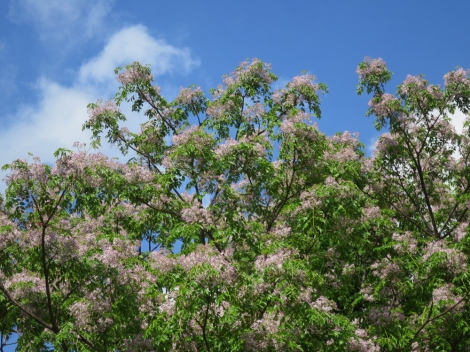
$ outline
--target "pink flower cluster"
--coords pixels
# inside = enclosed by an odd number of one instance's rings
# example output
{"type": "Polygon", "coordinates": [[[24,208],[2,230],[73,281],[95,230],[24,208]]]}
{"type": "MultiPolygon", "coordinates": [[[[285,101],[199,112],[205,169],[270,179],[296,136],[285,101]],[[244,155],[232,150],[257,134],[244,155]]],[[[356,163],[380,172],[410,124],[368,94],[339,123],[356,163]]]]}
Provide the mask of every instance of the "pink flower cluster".
{"type": "Polygon", "coordinates": [[[418,244],[417,240],[412,236],[412,232],[408,231],[407,232],[401,233],[395,233],[392,235],[392,239],[398,243],[394,244],[393,247],[399,254],[403,254],[407,252],[410,253],[416,253],[418,244]]]}
{"type": "Polygon", "coordinates": [[[380,136],[375,145],[376,151],[376,152],[384,154],[386,154],[391,151],[396,147],[398,146],[398,143],[396,139],[397,136],[394,133],[393,135],[389,133],[385,133],[380,136]]]}
{"type": "Polygon", "coordinates": [[[311,75],[308,74],[294,77],[292,81],[288,83],[286,88],[274,91],[272,98],[274,102],[280,104],[284,104],[291,107],[306,103],[307,102],[312,102],[312,95],[317,96],[317,92],[320,86],[316,83],[314,83],[315,77],[311,75]]]}
{"type": "Polygon", "coordinates": [[[470,88],[470,69],[466,70],[462,69],[464,68],[460,68],[455,71],[452,71],[444,75],[444,83],[446,87],[450,85],[462,85],[468,87],[466,88],[470,88]]]}
{"type": "Polygon", "coordinates": [[[248,333],[245,338],[245,347],[246,351],[260,351],[267,348],[269,346],[276,346],[278,343],[274,336],[279,330],[281,322],[283,316],[282,312],[266,312],[261,319],[256,320],[251,327],[252,332],[248,333]]]}
{"type": "Polygon", "coordinates": [[[369,105],[372,109],[373,113],[378,116],[386,116],[390,114],[394,111],[390,106],[390,102],[392,102],[396,100],[394,96],[388,93],[386,93],[379,97],[380,101],[377,102],[377,98],[373,98],[369,101],[369,105]]]}
{"type": "Polygon", "coordinates": [[[153,80],[153,76],[150,74],[150,70],[146,67],[142,66],[141,64],[136,62],[136,63],[127,66],[125,71],[121,72],[117,77],[118,82],[124,85],[131,84],[135,84],[141,81],[149,82],[153,80]]]}
{"type": "Polygon", "coordinates": [[[172,138],[173,145],[178,146],[180,146],[187,143],[191,138],[194,133],[200,129],[197,125],[192,125],[181,133],[173,135],[172,138]]]}
{"type": "Polygon", "coordinates": [[[8,216],[1,212],[0,213],[0,252],[1,252],[13,244],[18,242],[22,235],[21,231],[18,230],[18,225],[8,219],[8,216]]]}
{"type": "Polygon", "coordinates": [[[316,77],[312,75],[308,74],[303,75],[297,76],[292,79],[292,81],[287,84],[287,87],[291,89],[301,90],[306,88],[310,88],[314,91],[318,91],[318,84],[314,83],[316,79],[316,77]]]}
{"type": "MultiPolygon", "coordinates": [[[[285,136],[297,136],[303,138],[307,138],[311,135],[310,131],[300,128],[303,126],[307,126],[306,122],[310,121],[310,117],[306,112],[298,111],[294,116],[289,116],[282,121],[280,128],[282,132],[283,132],[285,136]]],[[[310,136],[311,137],[314,135],[310,136]]]]}
{"type": "Polygon", "coordinates": [[[231,113],[234,112],[236,108],[234,103],[231,99],[227,102],[222,104],[217,101],[214,102],[207,108],[206,113],[207,115],[217,119],[222,118],[226,115],[231,113]]]}
{"type": "Polygon", "coordinates": [[[111,298],[108,292],[104,292],[98,289],[86,294],[85,299],[76,302],[69,306],[69,311],[75,320],[75,326],[80,329],[89,332],[97,333],[104,331],[113,324],[113,320],[105,315],[111,310],[111,298]]]}
{"type": "Polygon", "coordinates": [[[424,253],[422,257],[422,261],[428,261],[434,254],[443,255],[446,257],[442,264],[449,272],[455,275],[466,271],[467,265],[467,257],[464,253],[457,249],[453,248],[449,248],[447,241],[443,240],[439,240],[437,241],[428,243],[424,250],[424,253]]]}
{"type": "Polygon", "coordinates": [[[109,100],[104,102],[104,103],[100,100],[98,100],[92,107],[88,108],[87,112],[89,117],[89,123],[93,123],[98,120],[101,116],[108,113],[113,114],[120,111],[116,104],[113,101],[109,100]]]}
{"type": "Polygon", "coordinates": [[[197,223],[205,227],[208,226],[213,225],[215,222],[214,218],[210,211],[202,206],[202,205],[197,202],[188,208],[184,208],[181,212],[182,219],[188,223],[197,223]]]}
{"type": "Polygon", "coordinates": [[[189,254],[180,257],[178,263],[188,275],[195,266],[206,269],[196,274],[195,280],[201,282],[206,282],[209,280],[211,284],[218,283],[224,283],[230,285],[236,280],[237,276],[235,269],[229,260],[231,256],[231,251],[217,252],[212,246],[205,244],[207,245],[199,245],[196,250],[189,254]]]}
{"type": "Polygon", "coordinates": [[[216,155],[218,158],[222,158],[228,155],[230,155],[237,145],[239,145],[239,142],[229,137],[222,143],[216,146],[215,151],[214,151],[216,155]]]}
{"type": "Polygon", "coordinates": [[[405,317],[401,312],[392,311],[392,307],[388,306],[381,307],[372,307],[369,313],[369,319],[374,325],[379,326],[383,326],[388,324],[392,322],[401,321],[405,321],[405,317]]]}
{"type": "Polygon", "coordinates": [[[458,312],[463,310],[464,306],[465,306],[465,302],[461,296],[456,295],[452,292],[454,289],[454,284],[447,284],[437,288],[433,291],[432,298],[432,302],[437,305],[442,303],[440,302],[444,302],[443,306],[447,307],[452,305],[457,304],[454,310],[458,312]]]}
{"type": "Polygon", "coordinates": [[[372,272],[373,275],[382,279],[390,278],[397,275],[401,273],[401,269],[397,264],[393,262],[388,258],[385,258],[372,264],[370,267],[373,271],[372,272]]]}
{"type": "Polygon", "coordinates": [[[201,129],[196,125],[192,125],[181,133],[172,135],[172,139],[173,145],[178,147],[186,144],[191,143],[199,150],[213,143],[213,137],[202,129],[201,129]]]}
{"type": "Polygon", "coordinates": [[[325,160],[342,164],[347,163],[345,162],[355,161],[359,160],[359,157],[355,150],[350,146],[347,146],[342,148],[337,148],[334,150],[324,152],[324,156],[325,160]]]}
{"type": "Polygon", "coordinates": [[[252,146],[252,152],[253,154],[249,156],[251,157],[256,156],[260,157],[264,157],[266,153],[266,144],[270,143],[270,141],[263,135],[258,136],[248,135],[243,135],[239,140],[240,145],[241,144],[246,144],[252,146]]]}
{"type": "Polygon", "coordinates": [[[356,148],[359,144],[359,133],[357,132],[352,133],[352,134],[348,131],[343,131],[345,132],[341,133],[335,135],[331,137],[330,138],[333,143],[353,147],[351,148],[356,148]]]}
{"type": "Polygon", "coordinates": [[[273,228],[271,229],[270,233],[271,233],[277,238],[285,238],[291,234],[291,228],[287,226],[284,224],[278,224],[273,228]]]}
{"type": "Polygon", "coordinates": [[[379,352],[381,348],[370,339],[368,337],[367,331],[363,329],[356,329],[355,332],[356,338],[351,339],[349,342],[349,346],[348,346],[350,351],[363,352],[379,352]]]}
{"type": "Polygon", "coordinates": [[[178,262],[174,259],[169,257],[169,252],[163,249],[160,250],[151,252],[150,254],[149,261],[152,268],[157,270],[165,274],[170,272],[174,269],[178,262]]]}
{"type": "Polygon", "coordinates": [[[179,104],[188,105],[198,102],[203,96],[203,93],[201,87],[197,86],[199,87],[191,88],[181,88],[179,94],[176,99],[176,100],[179,104]]]}
{"type": "Polygon", "coordinates": [[[244,118],[248,122],[254,122],[258,121],[258,119],[266,113],[264,104],[259,103],[255,103],[254,105],[248,106],[244,108],[242,113],[244,118]]]}
{"type": "Polygon", "coordinates": [[[293,249],[281,248],[278,252],[271,254],[258,256],[255,261],[255,269],[261,272],[270,267],[272,268],[281,269],[284,262],[297,254],[297,251],[293,249]]]}
{"type": "Polygon", "coordinates": [[[416,93],[420,90],[424,90],[427,86],[427,82],[421,76],[417,76],[407,75],[406,79],[404,80],[399,89],[400,89],[400,93],[404,95],[410,95],[414,93],[416,93]]]}
{"type": "Polygon", "coordinates": [[[270,64],[264,63],[255,57],[252,61],[244,61],[240,63],[240,65],[231,75],[224,78],[224,82],[227,86],[240,83],[253,77],[259,77],[264,84],[270,84],[274,81],[270,74],[271,66],[270,64]]]}
{"type": "Polygon", "coordinates": [[[323,296],[319,296],[311,305],[312,308],[322,312],[328,313],[337,309],[337,307],[336,303],[330,300],[323,296]]]}
{"type": "Polygon", "coordinates": [[[45,281],[34,273],[26,271],[22,271],[22,272],[14,274],[8,278],[3,281],[3,287],[7,290],[9,290],[11,295],[17,300],[27,298],[36,300],[41,297],[46,293],[45,281]]]}
{"type": "Polygon", "coordinates": [[[368,77],[366,76],[379,74],[382,72],[387,69],[386,64],[383,59],[379,58],[377,59],[373,59],[367,56],[364,60],[363,65],[359,65],[356,70],[356,72],[361,80],[363,80],[368,77]]]}

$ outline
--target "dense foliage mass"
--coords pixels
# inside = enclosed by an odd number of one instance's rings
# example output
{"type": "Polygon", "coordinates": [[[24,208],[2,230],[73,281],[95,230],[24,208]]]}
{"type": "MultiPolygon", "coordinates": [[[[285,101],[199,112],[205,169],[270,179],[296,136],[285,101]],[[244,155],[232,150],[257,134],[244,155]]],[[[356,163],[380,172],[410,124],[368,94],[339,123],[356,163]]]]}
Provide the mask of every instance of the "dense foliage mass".
{"type": "Polygon", "coordinates": [[[60,149],[54,166],[43,164],[37,157],[8,164],[7,189],[0,208],[0,328],[3,346],[14,331],[19,335],[17,351],[386,351],[464,351],[470,344],[470,279],[467,265],[470,252],[468,229],[470,198],[470,120],[466,120],[462,134],[455,131],[448,116],[457,110],[470,112],[470,71],[459,69],[444,75],[444,89],[428,83],[422,76],[408,76],[394,95],[384,92],[391,75],[382,59],[367,59],[358,66],[358,93],[372,94],[368,114],[375,115],[377,129],[388,130],[379,139],[372,157],[366,157],[356,135],[346,132],[326,137],[309,119],[321,115],[319,95],[328,89],[309,74],[296,77],[283,89],[273,90],[270,86],[276,79],[269,65],[256,59],[243,63],[206,97],[199,87],[183,88],[172,103],[161,95],[148,67],[135,63],[116,71],[121,87],[113,100],[89,105],[89,119],[83,127],[92,131],[92,146],[99,146],[102,137],[132,158],[124,165],[77,143],[75,151],[60,149]],[[147,117],[139,132],[121,127],[125,118],[119,107],[126,102],[147,117]]]}

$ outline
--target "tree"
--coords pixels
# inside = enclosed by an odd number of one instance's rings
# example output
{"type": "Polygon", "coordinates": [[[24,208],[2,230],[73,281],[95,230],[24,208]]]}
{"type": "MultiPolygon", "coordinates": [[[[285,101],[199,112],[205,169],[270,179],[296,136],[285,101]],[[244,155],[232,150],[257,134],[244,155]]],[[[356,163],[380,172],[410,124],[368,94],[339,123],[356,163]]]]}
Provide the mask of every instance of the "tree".
{"type": "Polygon", "coordinates": [[[121,86],[113,100],[88,105],[90,118],[83,127],[92,131],[92,147],[98,147],[103,136],[131,158],[125,165],[76,143],[77,151],[57,150],[55,166],[45,165],[37,158],[15,161],[4,168],[10,169],[0,222],[0,310],[5,318],[0,323],[2,336],[18,331],[18,351],[100,351],[387,351],[464,350],[470,343],[468,324],[468,222],[470,133],[468,120],[461,135],[453,129],[448,116],[458,108],[468,114],[470,107],[470,72],[460,69],[444,75],[445,89],[430,84],[421,77],[407,77],[394,96],[384,92],[391,75],[382,59],[367,59],[358,66],[358,93],[373,93],[368,114],[376,116],[376,128],[389,130],[379,138],[374,156],[366,157],[357,136],[346,131],[329,137],[320,132],[309,117],[321,118],[320,95],[328,89],[309,74],[295,77],[285,88],[273,91],[270,86],[276,79],[269,65],[256,59],[244,62],[206,97],[199,87],[183,88],[173,102],[165,100],[153,82],[150,68],[137,63],[115,70],[121,86]],[[125,119],[119,107],[126,102],[148,118],[137,133],[120,126],[125,119]]]}

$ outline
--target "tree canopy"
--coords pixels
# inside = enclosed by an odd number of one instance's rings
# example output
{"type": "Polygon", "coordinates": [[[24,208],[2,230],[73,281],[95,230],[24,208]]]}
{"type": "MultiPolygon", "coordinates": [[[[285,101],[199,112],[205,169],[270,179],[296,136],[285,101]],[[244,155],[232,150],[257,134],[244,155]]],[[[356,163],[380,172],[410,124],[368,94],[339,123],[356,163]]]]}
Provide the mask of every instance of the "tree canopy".
{"type": "Polygon", "coordinates": [[[358,67],[358,94],[371,94],[367,115],[374,115],[376,128],[383,132],[371,157],[366,155],[357,135],[347,131],[326,137],[310,119],[321,117],[320,97],[328,88],[309,74],[294,77],[283,89],[274,90],[271,84],[277,80],[269,65],[257,59],[243,62],[207,96],[198,85],[182,88],[176,99],[168,102],[154,84],[150,67],[135,63],[115,70],[121,86],[114,99],[88,104],[89,118],[83,128],[92,131],[91,147],[98,147],[103,139],[119,148],[130,160],[123,164],[77,142],[74,150],[58,149],[54,166],[32,157],[3,166],[8,172],[0,216],[0,313],[1,349],[16,332],[18,351],[463,351],[470,343],[470,280],[467,266],[470,249],[468,230],[470,199],[470,119],[465,120],[463,132],[456,132],[449,117],[457,110],[470,113],[470,71],[459,68],[444,75],[444,88],[428,83],[423,76],[407,76],[394,95],[385,91],[392,74],[383,60],[366,58],[358,67]],[[138,132],[123,127],[122,104],[128,104],[144,119],[138,132]]]}

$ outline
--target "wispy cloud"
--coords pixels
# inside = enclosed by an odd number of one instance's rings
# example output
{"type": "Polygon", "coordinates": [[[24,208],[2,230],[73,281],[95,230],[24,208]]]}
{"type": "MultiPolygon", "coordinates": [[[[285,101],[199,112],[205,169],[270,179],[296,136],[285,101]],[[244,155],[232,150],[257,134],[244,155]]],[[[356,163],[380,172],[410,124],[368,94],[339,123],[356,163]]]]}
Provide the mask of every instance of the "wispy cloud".
{"type": "Polygon", "coordinates": [[[10,0],[9,18],[14,21],[21,23],[28,23],[34,25],[41,39],[50,43],[75,43],[102,35],[106,32],[103,27],[104,20],[111,10],[114,0],[69,0],[65,1],[61,0],[10,0]]]}
{"type": "MultiPolygon", "coordinates": [[[[37,102],[20,107],[16,112],[8,116],[0,116],[1,121],[14,121],[9,125],[0,129],[0,166],[10,162],[15,159],[27,157],[28,152],[41,157],[44,162],[53,162],[53,152],[61,147],[71,148],[75,141],[88,142],[89,134],[80,130],[87,117],[86,105],[98,98],[106,98],[116,87],[113,71],[115,66],[136,61],[152,64],[157,76],[170,73],[177,69],[183,72],[187,72],[199,65],[199,61],[193,58],[189,49],[176,47],[149,35],[146,28],[142,26],[136,26],[122,29],[110,38],[101,52],[78,68],[74,83],[68,86],[63,85],[45,78],[39,79],[36,84],[37,102]]],[[[103,151],[108,155],[117,153],[108,147],[104,147],[103,151]]],[[[139,128],[138,122],[131,122],[129,128],[134,129],[139,128]]]]}
{"type": "Polygon", "coordinates": [[[466,116],[462,111],[457,109],[455,113],[454,114],[449,116],[451,118],[451,122],[454,126],[455,130],[456,128],[457,133],[461,134],[463,131],[463,125],[466,118],[466,116]]]}
{"type": "MultiPolygon", "coordinates": [[[[463,125],[467,116],[461,110],[457,109],[454,114],[451,114],[447,116],[451,119],[451,123],[454,127],[457,133],[461,134],[463,131],[463,125]]],[[[369,139],[369,142],[366,146],[366,150],[370,156],[371,155],[372,155],[376,147],[376,144],[380,136],[376,136],[369,139]]],[[[460,154],[456,153],[453,155],[458,158],[460,154]]]]}
{"type": "Polygon", "coordinates": [[[90,60],[81,67],[79,75],[81,82],[93,82],[102,83],[114,78],[113,70],[118,66],[136,61],[152,65],[152,72],[154,76],[175,72],[176,68],[180,73],[187,73],[200,64],[199,60],[193,59],[188,48],[178,48],[167,43],[161,39],[156,39],[152,37],[144,26],[139,25],[123,29],[112,36],[109,41],[99,55],[90,60]]]}

